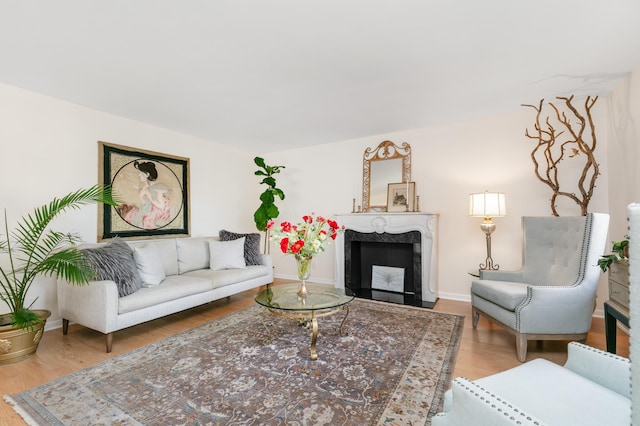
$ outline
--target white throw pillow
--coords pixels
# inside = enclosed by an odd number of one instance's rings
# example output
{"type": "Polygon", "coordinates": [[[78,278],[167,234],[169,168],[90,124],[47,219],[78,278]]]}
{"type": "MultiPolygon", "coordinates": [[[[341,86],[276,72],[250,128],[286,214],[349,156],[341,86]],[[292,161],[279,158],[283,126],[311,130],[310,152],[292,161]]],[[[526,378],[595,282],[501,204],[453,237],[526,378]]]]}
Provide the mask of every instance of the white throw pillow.
{"type": "Polygon", "coordinates": [[[159,249],[155,244],[143,244],[134,248],[133,253],[133,257],[135,262],[144,287],[148,287],[155,286],[161,283],[166,277],[159,249]]]}
{"type": "Polygon", "coordinates": [[[241,269],[246,268],[246,264],[244,256],[244,249],[245,237],[230,241],[209,241],[210,261],[210,270],[235,269],[241,269]]]}

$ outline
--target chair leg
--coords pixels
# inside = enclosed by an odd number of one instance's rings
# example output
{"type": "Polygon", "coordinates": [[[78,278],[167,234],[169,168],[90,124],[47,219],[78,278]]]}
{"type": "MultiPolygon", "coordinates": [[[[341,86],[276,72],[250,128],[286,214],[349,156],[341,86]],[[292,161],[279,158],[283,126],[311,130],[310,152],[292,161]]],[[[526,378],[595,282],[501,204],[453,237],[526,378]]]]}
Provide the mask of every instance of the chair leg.
{"type": "Polygon", "coordinates": [[[106,351],[107,353],[111,353],[112,349],[113,337],[113,333],[109,333],[105,335],[106,339],[106,351]]]}
{"type": "Polygon", "coordinates": [[[517,333],[516,336],[516,344],[518,360],[521,362],[525,362],[526,360],[527,348],[527,338],[526,334],[517,333]]]}
{"type": "Polygon", "coordinates": [[[63,335],[67,335],[68,334],[69,320],[67,319],[63,319],[62,322],[62,327],[63,335]]]}
{"type": "Polygon", "coordinates": [[[479,319],[479,312],[474,308],[476,307],[472,307],[472,326],[474,329],[478,327],[477,326],[479,319]]]}

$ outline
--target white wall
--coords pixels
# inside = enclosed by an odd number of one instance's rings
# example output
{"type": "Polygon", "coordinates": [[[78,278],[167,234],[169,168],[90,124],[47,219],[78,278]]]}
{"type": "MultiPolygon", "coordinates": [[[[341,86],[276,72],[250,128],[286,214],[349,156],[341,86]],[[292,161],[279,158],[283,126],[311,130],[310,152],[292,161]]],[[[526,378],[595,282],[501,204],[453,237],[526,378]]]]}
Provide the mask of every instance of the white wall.
{"type": "Polygon", "coordinates": [[[609,131],[608,135],[609,175],[610,210],[611,214],[610,239],[617,241],[622,239],[627,232],[627,205],[633,202],[640,202],[640,128],[640,64],[635,67],[633,71],[608,97],[608,109],[609,131]]]}
{"type": "MultiPolygon", "coordinates": [[[[362,157],[364,150],[388,139],[397,143],[408,142],[412,148],[413,177],[421,200],[421,211],[440,213],[439,242],[439,292],[441,297],[469,300],[469,272],[485,259],[484,235],[479,228],[481,219],[467,217],[468,193],[488,190],[506,192],[508,217],[496,219],[497,228],[493,236],[493,258],[504,270],[520,267],[520,218],[524,215],[550,215],[550,190],[535,178],[529,155],[534,143],[524,137],[524,130],[532,125],[535,116],[531,109],[514,106],[514,113],[368,137],[301,149],[261,154],[269,165],[285,165],[286,169],[277,176],[278,186],[284,190],[287,199],[278,203],[282,212],[278,220],[297,221],[304,213],[313,212],[326,216],[350,212],[353,198],[361,199],[362,157]]],[[[255,230],[252,218],[262,188],[254,174],[253,153],[93,110],[9,86],[0,84],[0,147],[0,206],[7,208],[10,224],[36,206],[47,202],[54,196],[97,183],[98,140],[191,158],[191,234],[196,236],[217,234],[220,228],[246,232],[255,230]]],[[[589,211],[608,212],[607,101],[601,98],[595,108],[599,147],[596,153],[602,172],[589,211]]],[[[56,224],[57,230],[78,232],[87,241],[95,241],[97,232],[97,211],[95,206],[64,215],[56,224]]],[[[51,327],[57,324],[57,303],[54,286],[47,280],[39,280],[31,295],[38,298],[34,307],[52,309],[51,327]]],[[[334,252],[331,246],[327,253],[317,256],[312,270],[312,280],[332,283],[334,278],[334,252]]],[[[294,260],[281,254],[273,247],[276,277],[295,277],[294,260]]],[[[603,276],[598,293],[598,313],[606,297],[606,283],[603,276]]],[[[578,214],[577,206],[560,211],[563,215],[578,214]]]]}
{"type": "MultiPolygon", "coordinates": [[[[22,215],[58,196],[96,184],[98,177],[98,140],[190,158],[191,232],[193,236],[216,235],[221,228],[242,232],[255,230],[252,214],[257,206],[258,189],[253,171],[253,154],[225,145],[211,142],[93,110],[9,86],[0,84],[0,205],[7,210],[10,226],[22,215]]],[[[85,241],[95,242],[97,237],[97,207],[93,204],[78,211],[69,212],[57,218],[53,230],[78,232],[85,241]]],[[[39,298],[33,307],[50,309],[53,313],[49,324],[54,327],[58,322],[56,293],[52,280],[40,279],[34,285],[29,298],[39,298]]]]}
{"type": "MultiPolygon", "coordinates": [[[[479,119],[393,133],[313,147],[274,153],[269,156],[287,167],[279,177],[279,185],[288,197],[282,205],[279,220],[299,221],[302,215],[311,211],[327,216],[351,211],[353,197],[360,199],[363,152],[368,147],[375,147],[386,138],[398,144],[406,141],[412,146],[412,179],[416,181],[422,211],[439,213],[439,297],[468,300],[471,278],[468,273],[484,261],[486,254],[485,238],[480,228],[481,219],[468,217],[468,194],[485,190],[505,192],[507,199],[508,217],[495,219],[497,228],[493,235],[492,256],[504,271],[516,269],[521,266],[521,219],[523,215],[550,216],[550,190],[534,176],[530,153],[535,144],[524,136],[525,128],[532,127],[535,117],[534,110],[522,107],[513,113],[479,119]]],[[[606,127],[606,99],[596,103],[594,112],[598,137],[598,147],[595,154],[600,164],[601,175],[588,211],[608,213],[606,127]]],[[[334,282],[334,252],[332,248],[314,259],[311,280],[334,282]]],[[[282,255],[274,245],[272,249],[277,276],[291,278],[295,277],[294,260],[289,256],[282,255]]],[[[602,313],[602,304],[607,298],[606,282],[603,275],[598,292],[598,313],[602,313]]],[[[581,214],[577,205],[560,208],[560,215],[581,214]]],[[[582,167],[581,159],[564,161],[562,167],[574,168],[582,167]]]]}

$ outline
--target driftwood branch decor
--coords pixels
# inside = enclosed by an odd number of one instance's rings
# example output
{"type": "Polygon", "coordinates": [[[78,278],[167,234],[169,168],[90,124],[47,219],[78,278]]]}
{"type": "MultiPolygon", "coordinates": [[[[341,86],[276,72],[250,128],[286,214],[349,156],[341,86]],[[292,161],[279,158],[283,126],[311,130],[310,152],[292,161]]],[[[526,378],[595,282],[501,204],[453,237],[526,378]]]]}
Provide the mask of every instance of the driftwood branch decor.
{"type": "Polygon", "coordinates": [[[580,206],[582,216],[588,213],[588,205],[594,191],[596,179],[599,175],[599,166],[594,156],[594,152],[597,146],[595,130],[591,111],[598,98],[589,96],[585,100],[582,113],[573,104],[574,95],[570,97],[557,97],[557,104],[549,102],[548,107],[552,110],[543,118],[544,99],[540,100],[539,105],[522,105],[533,108],[536,112],[536,120],[533,132],[526,129],[525,135],[537,143],[531,153],[536,177],[552,189],[553,194],[550,201],[553,216],[558,216],[557,205],[558,197],[566,197],[580,206]],[[564,191],[560,189],[561,183],[567,183],[567,178],[562,176],[559,170],[560,163],[570,159],[574,161],[582,159],[583,163],[581,176],[577,180],[577,192],[564,191]]]}

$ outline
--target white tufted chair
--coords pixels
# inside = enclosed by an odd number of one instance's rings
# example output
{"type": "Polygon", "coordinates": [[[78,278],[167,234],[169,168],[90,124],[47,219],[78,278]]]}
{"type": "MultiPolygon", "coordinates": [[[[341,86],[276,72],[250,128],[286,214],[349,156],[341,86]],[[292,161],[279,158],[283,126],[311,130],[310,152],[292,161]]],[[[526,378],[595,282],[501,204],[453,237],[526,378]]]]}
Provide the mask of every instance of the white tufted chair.
{"type": "Polygon", "coordinates": [[[472,323],[475,329],[480,314],[505,327],[516,335],[517,356],[520,362],[525,362],[528,340],[586,340],[595,304],[596,289],[601,272],[597,263],[604,250],[608,231],[609,216],[601,213],[591,213],[586,216],[568,217],[523,217],[523,268],[514,272],[481,270],[480,279],[472,281],[471,292],[473,318],[472,323]]]}

